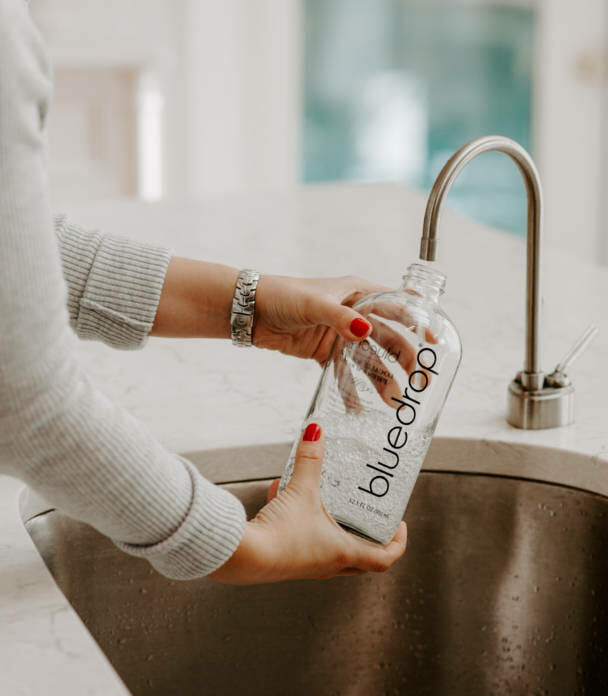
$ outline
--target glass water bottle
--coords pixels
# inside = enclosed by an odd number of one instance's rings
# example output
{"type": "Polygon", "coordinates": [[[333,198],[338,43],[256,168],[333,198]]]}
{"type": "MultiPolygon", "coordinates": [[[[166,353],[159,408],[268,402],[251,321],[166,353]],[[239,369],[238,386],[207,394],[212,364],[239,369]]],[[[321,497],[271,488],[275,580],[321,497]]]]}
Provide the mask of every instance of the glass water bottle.
{"type": "Polygon", "coordinates": [[[326,509],[336,522],[349,531],[385,545],[392,539],[403,516],[461,358],[461,345],[458,331],[438,303],[445,286],[445,276],[431,265],[416,263],[409,266],[399,290],[371,294],[353,306],[374,327],[369,337],[359,344],[337,338],[324,368],[299,436],[294,444],[279,486],[279,492],[286,486],[292,474],[296,449],[303,430],[309,422],[318,422],[324,430],[325,448],[321,479],[321,498],[326,509]]]}

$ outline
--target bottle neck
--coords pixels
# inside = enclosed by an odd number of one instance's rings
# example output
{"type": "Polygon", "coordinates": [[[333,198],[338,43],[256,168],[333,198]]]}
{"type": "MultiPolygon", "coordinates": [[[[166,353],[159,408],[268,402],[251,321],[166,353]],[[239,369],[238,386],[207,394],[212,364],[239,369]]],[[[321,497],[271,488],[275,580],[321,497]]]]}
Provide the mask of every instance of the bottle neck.
{"type": "Polygon", "coordinates": [[[402,290],[411,294],[418,295],[432,301],[437,302],[444,291],[446,280],[446,276],[442,273],[438,271],[430,264],[414,263],[408,267],[403,277],[402,290]]]}

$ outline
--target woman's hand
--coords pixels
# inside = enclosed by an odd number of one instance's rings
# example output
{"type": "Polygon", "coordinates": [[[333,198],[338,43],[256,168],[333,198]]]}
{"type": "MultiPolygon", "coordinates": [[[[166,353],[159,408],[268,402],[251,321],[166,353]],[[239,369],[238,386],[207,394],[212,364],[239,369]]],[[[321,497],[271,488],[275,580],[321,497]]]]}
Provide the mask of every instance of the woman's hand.
{"type": "Polygon", "coordinates": [[[287,487],[261,510],[255,518],[247,523],[241,543],[228,561],[209,576],[218,582],[241,585],[268,583],[293,579],[325,579],[337,576],[386,571],[406,550],[406,522],[401,522],[393,539],[385,548],[345,532],[327,513],[320,499],[320,477],[323,453],[323,440],[320,427],[314,423],[307,427],[297,452],[293,475],[287,487]]]}
{"type": "MultiPolygon", "coordinates": [[[[387,289],[354,276],[322,279],[305,279],[262,274],[258,283],[253,332],[253,344],[258,347],[272,349],[301,358],[313,358],[323,365],[327,359],[333,342],[338,334],[348,342],[364,340],[372,330],[371,324],[349,306],[363,297],[387,289]]],[[[238,272],[236,268],[202,261],[173,257],[169,264],[151,333],[156,336],[230,338],[230,313],[238,272]]]]}
{"type": "Polygon", "coordinates": [[[337,333],[349,342],[365,340],[372,330],[371,324],[350,306],[366,295],[388,289],[354,276],[322,279],[306,279],[269,275],[262,275],[258,283],[253,338],[253,344],[258,347],[277,350],[286,354],[302,358],[313,358],[324,366],[337,333]]]}

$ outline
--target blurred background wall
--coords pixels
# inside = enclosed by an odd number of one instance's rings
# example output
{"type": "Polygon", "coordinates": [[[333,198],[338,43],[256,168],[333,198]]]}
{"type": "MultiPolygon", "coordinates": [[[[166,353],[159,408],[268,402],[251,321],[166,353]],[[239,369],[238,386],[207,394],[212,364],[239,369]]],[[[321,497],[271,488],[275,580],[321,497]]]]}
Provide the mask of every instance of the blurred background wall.
{"type": "MultiPolygon", "coordinates": [[[[149,201],[184,195],[284,189],[300,184],[331,181],[397,181],[427,190],[448,156],[468,139],[494,132],[515,138],[531,151],[540,169],[546,194],[546,233],[553,242],[594,263],[608,263],[607,200],[606,9],[604,0],[293,0],[32,0],[31,9],[48,43],[55,67],[55,94],[49,132],[51,177],[55,202],[62,207],[83,199],[137,196],[149,201]]],[[[520,236],[525,232],[525,197],[518,173],[506,157],[486,155],[467,169],[450,196],[451,204],[472,217],[520,236]]]]}

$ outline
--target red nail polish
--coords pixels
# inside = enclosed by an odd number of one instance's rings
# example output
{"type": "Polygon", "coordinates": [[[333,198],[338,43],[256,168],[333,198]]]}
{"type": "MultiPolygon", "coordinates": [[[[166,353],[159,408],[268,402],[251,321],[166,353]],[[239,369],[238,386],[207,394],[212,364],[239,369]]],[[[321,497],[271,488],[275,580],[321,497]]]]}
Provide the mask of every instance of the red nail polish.
{"type": "Polygon", "coordinates": [[[350,330],[355,336],[359,337],[363,336],[370,330],[371,326],[368,322],[361,318],[357,317],[353,319],[350,325],[350,330]]]}
{"type": "Polygon", "coordinates": [[[315,423],[311,423],[306,427],[303,437],[303,441],[318,441],[321,436],[321,427],[315,423]]]}

